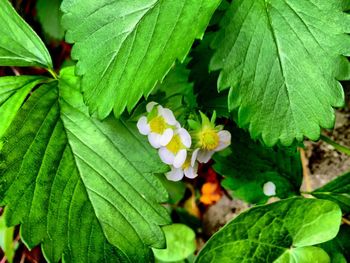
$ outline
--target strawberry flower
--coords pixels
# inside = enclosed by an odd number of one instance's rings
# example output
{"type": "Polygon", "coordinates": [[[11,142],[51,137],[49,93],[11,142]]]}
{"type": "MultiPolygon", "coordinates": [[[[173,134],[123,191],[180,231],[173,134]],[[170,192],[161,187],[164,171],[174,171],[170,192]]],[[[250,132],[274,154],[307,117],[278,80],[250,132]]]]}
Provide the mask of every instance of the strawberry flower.
{"type": "Polygon", "coordinates": [[[200,111],[202,123],[197,122],[192,120],[188,122],[194,129],[194,138],[196,143],[195,145],[195,149],[193,154],[197,156],[197,160],[201,163],[207,163],[212,157],[214,153],[223,150],[231,144],[231,135],[229,131],[223,129],[223,125],[216,126],[215,122],[216,117],[215,112],[211,120],[201,112],[200,111]]]}
{"type": "Polygon", "coordinates": [[[138,120],[137,125],[139,132],[144,135],[147,135],[150,143],[153,147],[157,149],[168,144],[173,137],[174,133],[174,129],[179,125],[175,118],[173,113],[170,109],[164,108],[160,105],[154,102],[149,102],[146,107],[148,114],[147,116],[143,116],[138,120]]]}
{"type": "Polygon", "coordinates": [[[171,171],[167,173],[166,174],[167,179],[171,181],[177,181],[181,180],[184,176],[188,178],[192,179],[198,176],[198,163],[196,160],[196,156],[192,155],[193,156],[187,156],[186,160],[180,168],[176,168],[173,166],[171,167],[171,171]]]}
{"type": "Polygon", "coordinates": [[[183,128],[178,128],[174,133],[174,135],[170,141],[166,146],[162,147],[160,147],[159,151],[159,155],[162,161],[166,164],[171,165],[175,168],[179,168],[183,165],[186,160],[187,156],[187,149],[192,146],[191,145],[191,137],[187,130],[183,128]]]}

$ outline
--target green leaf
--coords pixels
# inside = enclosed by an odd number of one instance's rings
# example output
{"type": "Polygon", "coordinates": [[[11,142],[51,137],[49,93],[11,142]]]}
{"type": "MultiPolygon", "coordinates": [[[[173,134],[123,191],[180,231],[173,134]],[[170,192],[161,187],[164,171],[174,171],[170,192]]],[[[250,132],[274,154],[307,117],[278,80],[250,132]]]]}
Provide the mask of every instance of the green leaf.
{"type": "Polygon", "coordinates": [[[0,134],[0,138],[2,137],[12,122],[22,104],[32,89],[38,84],[42,82],[45,78],[34,76],[9,76],[7,77],[1,77],[0,80],[0,134]]]}
{"type": "Polygon", "coordinates": [[[161,81],[176,60],[183,61],[187,54],[195,38],[201,38],[212,15],[221,0],[153,0],[147,1],[141,0],[131,1],[125,0],[117,1],[103,0],[99,1],[91,0],[78,0],[74,1],[64,0],[61,7],[64,13],[63,20],[63,25],[67,30],[66,40],[75,44],[72,53],[73,58],[77,60],[77,74],[82,75],[82,89],[91,113],[96,113],[99,118],[106,118],[113,108],[116,116],[120,116],[126,107],[131,110],[143,95],[148,96],[157,82],[161,81]]]}
{"type": "Polygon", "coordinates": [[[38,66],[48,68],[52,68],[52,63],[50,55],[42,41],[34,31],[30,27],[16,12],[8,0],[0,0],[0,24],[2,25],[0,28],[0,66],[38,66]]]}
{"type": "MultiPolygon", "coordinates": [[[[209,63],[214,51],[210,48],[210,44],[213,40],[214,36],[213,32],[207,32],[204,37],[200,44],[190,53],[192,58],[189,65],[190,69],[191,67],[190,80],[194,82],[195,92],[197,96],[198,105],[202,111],[210,113],[216,110],[218,117],[224,117],[229,118],[230,116],[228,109],[227,100],[228,93],[224,92],[218,93],[217,86],[218,76],[218,72],[209,72],[209,63]]],[[[218,9],[216,13],[220,14],[223,12],[218,9]]]]}
{"type": "Polygon", "coordinates": [[[156,259],[166,262],[171,262],[180,261],[185,259],[192,254],[193,254],[196,248],[195,234],[193,230],[187,226],[182,224],[173,224],[168,226],[162,227],[165,234],[166,239],[167,247],[166,249],[153,249],[154,254],[156,259]]]}
{"type": "Polygon", "coordinates": [[[235,262],[239,263],[247,261],[254,262],[296,262],[294,261],[282,260],[290,254],[305,260],[297,262],[317,262],[315,261],[304,261],[309,257],[313,258],[318,257],[325,259],[324,251],[309,247],[318,244],[327,241],[333,238],[337,235],[341,221],[341,211],[337,205],[329,201],[312,199],[292,198],[268,205],[255,207],[240,215],[224,227],[209,240],[199,254],[195,263],[224,262],[235,262]]]}
{"type": "Polygon", "coordinates": [[[55,39],[61,40],[64,36],[64,31],[62,26],[61,25],[62,11],[61,13],[60,7],[62,0],[49,0],[51,1],[43,0],[38,0],[36,4],[37,15],[42,27],[46,34],[55,39]]]}
{"type": "Polygon", "coordinates": [[[317,198],[322,199],[324,199],[332,201],[336,203],[341,207],[344,212],[349,213],[350,211],[350,173],[346,173],[327,184],[313,191],[311,194],[317,198]]]}
{"type": "Polygon", "coordinates": [[[0,166],[0,205],[6,205],[5,215],[8,226],[22,223],[21,236],[26,245],[31,248],[42,242],[43,253],[49,262],[58,262],[62,256],[64,262],[149,262],[152,258],[152,252],[149,247],[163,248],[165,241],[160,226],[169,223],[169,218],[166,209],[158,204],[167,201],[167,193],[160,183],[152,173],[161,173],[166,171],[166,166],[161,163],[156,153],[138,133],[135,124],[109,118],[102,122],[89,117],[79,90],[79,79],[74,77],[73,68],[62,70],[60,81],[44,85],[35,91],[23,106],[4,138],[0,166]]]}
{"type": "Polygon", "coordinates": [[[168,203],[172,204],[176,204],[181,201],[184,197],[185,196],[186,186],[185,182],[181,181],[176,182],[168,180],[163,174],[159,174],[161,175],[157,175],[157,177],[167,191],[169,196],[169,198],[168,203]]]}
{"type": "Polygon", "coordinates": [[[185,61],[184,63],[180,64],[179,63],[174,66],[167,75],[162,82],[157,85],[149,98],[149,101],[153,100],[166,107],[171,109],[174,113],[175,116],[180,123],[184,124],[191,113],[196,108],[197,104],[196,100],[196,96],[194,95],[193,84],[189,82],[189,70],[186,68],[187,64],[185,61]]]}
{"type": "Polygon", "coordinates": [[[330,256],[332,260],[332,263],[345,263],[350,261],[350,226],[348,225],[342,225],[340,228],[338,235],[333,239],[325,243],[318,245],[327,252],[330,256]]]}
{"type": "Polygon", "coordinates": [[[226,177],[222,183],[224,187],[233,191],[233,195],[250,203],[263,203],[267,201],[269,197],[264,194],[263,189],[264,184],[268,182],[273,182],[276,186],[276,195],[281,198],[286,198],[293,195],[298,194],[302,181],[303,176],[299,152],[296,147],[284,148],[278,147],[268,148],[258,141],[254,141],[250,138],[249,134],[238,128],[231,129],[232,141],[231,152],[228,156],[216,154],[214,158],[215,162],[214,168],[217,172],[226,177]]]}
{"type": "Polygon", "coordinates": [[[314,247],[310,246],[312,247],[302,247],[288,250],[276,260],[275,259],[274,263],[308,263],[312,262],[323,263],[331,263],[329,255],[322,249],[318,247],[314,247]]]}
{"type": "Polygon", "coordinates": [[[16,247],[15,249],[14,232],[15,228],[13,227],[6,227],[5,220],[5,219],[2,215],[0,218],[0,247],[4,253],[7,262],[12,263],[15,253],[16,247]]]}
{"type": "Polygon", "coordinates": [[[285,146],[291,145],[294,139],[301,141],[304,136],[316,141],[320,135],[320,128],[333,128],[335,117],[333,107],[341,107],[344,103],[343,89],[337,80],[350,79],[350,65],[345,55],[350,54],[350,41],[349,32],[350,16],[343,11],[345,6],[343,0],[317,1],[302,0],[298,1],[284,0],[238,0],[233,2],[221,24],[222,28],[213,42],[213,46],[216,50],[210,65],[210,70],[220,70],[219,85],[220,91],[230,87],[228,102],[230,111],[236,112],[239,127],[248,128],[253,138],[261,137],[267,145],[272,146],[279,141],[285,146]]]}

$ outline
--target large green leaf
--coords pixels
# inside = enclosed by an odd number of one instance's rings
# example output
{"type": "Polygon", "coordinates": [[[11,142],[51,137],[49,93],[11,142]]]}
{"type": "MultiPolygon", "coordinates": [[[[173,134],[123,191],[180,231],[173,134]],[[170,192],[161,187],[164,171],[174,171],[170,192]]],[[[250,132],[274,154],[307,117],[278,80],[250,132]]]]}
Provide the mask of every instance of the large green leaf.
{"type": "Polygon", "coordinates": [[[302,181],[302,170],[299,152],[296,147],[284,148],[280,147],[268,148],[258,141],[254,141],[250,138],[249,134],[238,128],[231,129],[232,139],[231,153],[227,156],[221,155],[215,155],[215,163],[214,168],[217,172],[226,177],[222,183],[225,188],[233,190],[233,194],[237,197],[245,200],[250,203],[262,203],[267,201],[269,197],[264,194],[263,189],[264,184],[268,182],[273,182],[276,186],[276,195],[281,198],[286,198],[293,195],[298,194],[302,181]]]}
{"type": "Polygon", "coordinates": [[[19,109],[31,90],[38,84],[44,80],[42,77],[32,76],[9,76],[7,77],[1,77],[0,80],[0,134],[0,138],[3,136],[7,128],[8,128],[15,117],[19,109]]]}
{"type": "Polygon", "coordinates": [[[285,145],[291,145],[294,139],[301,141],[305,135],[312,140],[319,139],[320,127],[327,128],[333,128],[335,118],[333,107],[343,106],[344,96],[342,88],[337,79],[346,79],[350,77],[349,62],[343,55],[350,55],[350,38],[348,34],[350,30],[350,17],[343,11],[346,2],[342,0],[297,0],[235,0],[232,4],[221,24],[222,28],[212,44],[216,51],[211,61],[210,70],[220,70],[219,85],[220,91],[230,87],[229,99],[229,109],[237,114],[237,121],[240,127],[248,128],[253,138],[261,137],[267,145],[274,145],[279,141],[285,145]]]}
{"type": "Polygon", "coordinates": [[[201,38],[206,27],[214,11],[219,4],[220,0],[138,0],[131,1],[127,0],[103,0],[99,1],[91,0],[64,0],[61,7],[64,13],[63,24],[67,31],[66,39],[70,42],[75,43],[72,53],[73,58],[78,60],[77,73],[83,76],[82,85],[85,100],[89,106],[90,112],[96,113],[99,118],[104,118],[114,109],[115,116],[120,116],[127,106],[129,110],[133,108],[142,95],[148,95],[158,81],[162,80],[177,58],[183,60],[187,54],[195,38],[201,38]]]}
{"type": "Polygon", "coordinates": [[[102,122],[89,117],[78,88],[79,81],[74,77],[72,68],[62,71],[58,88],[56,83],[46,84],[35,91],[24,105],[5,135],[1,154],[0,187],[0,205],[6,205],[5,214],[8,226],[22,223],[21,230],[22,239],[29,248],[33,247],[41,242],[45,256],[50,262],[57,262],[62,257],[68,262],[149,262],[153,256],[150,247],[162,248],[165,244],[164,236],[159,226],[169,223],[169,217],[164,207],[158,204],[167,200],[166,191],[152,173],[157,172],[162,173],[167,169],[158,159],[157,155],[138,134],[135,124],[109,118],[102,122]]]}
{"type": "Polygon", "coordinates": [[[268,205],[255,207],[240,215],[224,227],[212,237],[201,251],[196,259],[196,263],[223,262],[227,263],[256,262],[296,262],[300,263],[321,262],[328,262],[324,251],[318,248],[312,246],[332,239],[337,235],[341,221],[341,212],[338,206],[330,201],[310,199],[293,198],[268,205]],[[299,258],[301,261],[293,261],[292,258],[299,258]]]}
{"type": "Polygon", "coordinates": [[[326,199],[337,203],[341,207],[344,212],[349,213],[350,211],[350,173],[346,173],[327,184],[313,191],[311,194],[316,197],[322,199],[326,199]]]}
{"type": "Polygon", "coordinates": [[[8,0],[0,0],[0,25],[1,23],[0,32],[0,66],[39,66],[47,68],[52,68],[52,62],[49,53],[41,40],[25,21],[18,15],[8,0]]]}

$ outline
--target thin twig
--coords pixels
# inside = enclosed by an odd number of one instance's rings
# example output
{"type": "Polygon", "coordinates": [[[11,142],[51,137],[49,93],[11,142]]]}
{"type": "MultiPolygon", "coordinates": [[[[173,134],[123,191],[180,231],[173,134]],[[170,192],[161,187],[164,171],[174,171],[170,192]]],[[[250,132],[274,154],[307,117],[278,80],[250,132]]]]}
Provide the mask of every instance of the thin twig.
{"type": "Polygon", "coordinates": [[[11,69],[17,77],[18,76],[20,75],[20,74],[18,70],[14,67],[11,67],[11,69]]]}
{"type": "Polygon", "coordinates": [[[305,184],[305,188],[306,192],[310,192],[312,191],[310,179],[309,172],[308,164],[308,160],[307,160],[305,152],[303,148],[299,148],[300,152],[300,154],[302,165],[303,173],[303,177],[305,184]]]}
{"type": "Polygon", "coordinates": [[[343,223],[349,225],[350,227],[350,220],[347,219],[343,217],[342,220],[343,223]]]}

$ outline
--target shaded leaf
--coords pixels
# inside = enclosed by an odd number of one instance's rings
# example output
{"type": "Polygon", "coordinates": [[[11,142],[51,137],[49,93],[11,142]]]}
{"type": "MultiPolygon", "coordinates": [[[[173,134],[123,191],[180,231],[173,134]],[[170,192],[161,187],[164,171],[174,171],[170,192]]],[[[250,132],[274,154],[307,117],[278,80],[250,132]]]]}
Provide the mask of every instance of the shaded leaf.
{"type": "Polygon", "coordinates": [[[294,139],[301,141],[304,136],[316,141],[320,135],[320,128],[333,128],[335,117],[333,107],[341,107],[344,103],[343,89],[337,80],[350,79],[350,65],[345,55],[350,53],[350,41],[349,32],[350,16],[344,12],[344,1],[339,0],[323,1],[314,1],[302,0],[298,1],[284,0],[238,0],[233,2],[221,24],[222,28],[213,42],[213,46],[216,50],[210,65],[210,70],[220,70],[219,85],[220,90],[230,89],[228,101],[230,111],[236,112],[239,127],[248,128],[253,138],[261,137],[267,145],[272,146],[279,141],[285,146],[291,145],[294,139]]]}
{"type": "Polygon", "coordinates": [[[60,7],[62,0],[49,0],[51,1],[43,0],[38,0],[36,4],[37,14],[39,20],[41,24],[44,31],[51,37],[59,40],[63,39],[64,35],[64,31],[62,26],[61,25],[62,11],[61,13],[60,7]]]}
{"type": "Polygon", "coordinates": [[[215,163],[214,168],[217,172],[225,177],[222,183],[224,187],[233,191],[233,195],[250,203],[262,203],[267,201],[269,197],[264,194],[263,189],[264,184],[268,182],[273,182],[276,186],[276,195],[281,198],[286,198],[298,193],[302,182],[302,170],[299,152],[296,147],[286,148],[282,148],[276,147],[272,148],[268,148],[258,141],[254,141],[250,138],[249,134],[238,128],[231,129],[232,138],[231,151],[228,156],[218,154],[214,156],[215,163]]]}
{"type": "Polygon", "coordinates": [[[338,232],[341,220],[341,212],[338,206],[330,201],[309,199],[293,198],[268,205],[255,207],[240,215],[230,222],[212,237],[206,244],[197,257],[196,263],[205,262],[235,262],[239,263],[248,260],[252,262],[296,262],[286,260],[285,257],[289,257],[288,253],[303,259],[303,263],[316,261],[308,261],[305,259],[325,258],[325,252],[320,249],[316,249],[311,246],[327,241],[335,237],[338,232]]]}
{"type": "MultiPolygon", "coordinates": [[[[207,32],[204,37],[200,44],[192,50],[191,55],[192,58],[189,64],[189,68],[191,69],[190,80],[193,81],[197,98],[199,108],[203,111],[212,113],[215,109],[218,117],[224,117],[229,118],[230,116],[228,109],[227,100],[228,92],[223,92],[219,93],[217,89],[218,72],[209,72],[209,63],[212,56],[214,52],[214,50],[210,48],[210,44],[213,40],[214,36],[213,32],[207,32]]],[[[217,10],[216,14],[217,13],[222,14],[220,13],[224,11],[217,10]]]]}
{"type": "Polygon", "coordinates": [[[336,203],[341,207],[343,211],[347,213],[350,212],[350,173],[347,173],[343,175],[339,177],[338,177],[332,181],[318,189],[314,190],[311,194],[316,197],[322,199],[326,199],[332,201],[336,203]]]}
{"type": "Polygon", "coordinates": [[[16,12],[8,0],[0,0],[0,24],[2,25],[0,28],[0,66],[39,66],[47,68],[52,68],[52,63],[50,55],[42,41],[34,31],[30,27],[16,12]]]}
{"type": "Polygon", "coordinates": [[[77,60],[77,73],[83,76],[82,83],[82,89],[91,113],[96,113],[99,118],[106,118],[113,108],[116,116],[120,116],[126,107],[131,110],[142,96],[150,93],[158,81],[162,80],[173,64],[176,59],[183,61],[196,37],[200,39],[213,13],[219,4],[221,0],[161,0],[113,1],[107,0],[99,1],[91,0],[87,1],[79,0],[75,1],[63,0],[62,9],[65,14],[63,18],[63,24],[67,31],[66,37],[69,42],[75,43],[72,54],[73,58],[77,60]]]}

